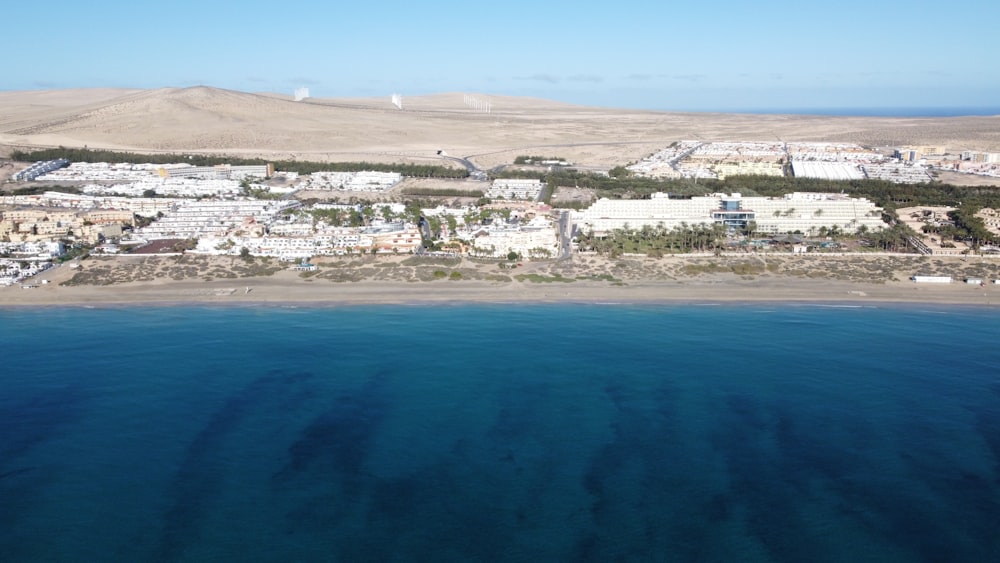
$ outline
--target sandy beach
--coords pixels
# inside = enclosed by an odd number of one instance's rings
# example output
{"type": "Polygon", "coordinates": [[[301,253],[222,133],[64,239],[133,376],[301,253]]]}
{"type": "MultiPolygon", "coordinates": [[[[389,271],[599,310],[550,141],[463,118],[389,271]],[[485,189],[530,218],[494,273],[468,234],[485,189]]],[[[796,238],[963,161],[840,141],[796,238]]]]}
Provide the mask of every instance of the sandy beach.
{"type": "Polygon", "coordinates": [[[353,258],[318,260],[319,271],[304,273],[289,271],[285,263],[255,264],[255,268],[269,268],[265,275],[255,275],[254,268],[240,268],[239,259],[198,257],[98,258],[87,260],[76,270],[64,265],[45,272],[27,290],[17,286],[0,288],[0,307],[35,306],[101,306],[114,305],[159,306],[184,303],[244,306],[265,305],[335,306],[365,304],[445,304],[529,302],[544,303],[685,303],[772,302],[949,304],[995,308],[1000,301],[1000,286],[993,285],[1000,261],[961,258],[825,256],[799,257],[772,255],[764,257],[704,257],[630,258],[611,260],[591,255],[561,262],[527,264],[520,268],[500,270],[498,264],[458,260],[440,261],[411,257],[353,258]],[[945,285],[913,283],[908,278],[916,272],[952,275],[955,281],[945,285]],[[981,276],[986,283],[982,286],[963,283],[964,277],[981,276]],[[142,280],[131,276],[140,271],[142,280]]]}

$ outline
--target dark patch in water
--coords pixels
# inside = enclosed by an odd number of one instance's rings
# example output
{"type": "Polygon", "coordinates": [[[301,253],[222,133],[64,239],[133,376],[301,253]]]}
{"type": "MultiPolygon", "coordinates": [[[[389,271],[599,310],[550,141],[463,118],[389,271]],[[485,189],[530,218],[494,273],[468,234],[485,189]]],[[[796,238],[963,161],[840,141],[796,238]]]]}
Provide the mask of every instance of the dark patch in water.
{"type": "Polygon", "coordinates": [[[590,511],[594,529],[580,529],[572,559],[584,561],[610,561],[657,560],[667,553],[675,560],[704,560],[703,539],[710,530],[692,523],[700,518],[695,513],[686,521],[671,520],[682,509],[676,505],[678,497],[684,498],[685,511],[702,504],[695,492],[689,494],[675,486],[686,478],[678,472],[686,465],[675,463],[676,420],[675,395],[670,386],[662,385],[650,392],[632,388],[624,382],[614,382],[605,386],[604,391],[616,412],[610,426],[614,434],[613,439],[598,450],[583,478],[583,486],[593,498],[590,511]],[[621,496],[623,483],[634,482],[634,488],[625,489],[627,496],[621,496]]]}
{"type": "Polygon", "coordinates": [[[90,397],[86,390],[76,385],[69,385],[51,389],[24,399],[8,396],[0,399],[0,561],[29,560],[33,557],[18,554],[32,547],[20,545],[16,525],[20,516],[36,504],[54,478],[52,468],[32,466],[24,467],[21,458],[26,456],[30,459],[32,450],[60,437],[79,420],[90,397]]]}
{"type": "Polygon", "coordinates": [[[227,400],[221,409],[215,412],[188,447],[173,480],[173,503],[163,516],[163,527],[158,546],[154,555],[155,561],[173,561],[183,558],[185,547],[200,541],[199,527],[201,518],[218,495],[224,474],[227,469],[223,461],[217,458],[216,453],[247,417],[256,412],[266,413],[275,407],[274,402],[284,400],[300,385],[309,379],[309,375],[273,371],[253,381],[227,400]]]}
{"type": "MultiPolygon", "coordinates": [[[[778,400],[764,403],[746,397],[729,399],[733,407],[712,441],[729,463],[732,502],[742,507],[748,526],[774,561],[836,560],[843,554],[815,552],[821,531],[807,524],[810,511],[822,518],[839,517],[853,522],[878,540],[892,544],[924,561],[977,561],[993,559],[1000,547],[996,530],[1000,529],[1000,512],[995,488],[977,474],[957,471],[954,478],[942,478],[944,453],[930,449],[918,438],[904,456],[910,468],[906,475],[884,478],[884,471],[866,450],[871,434],[856,420],[838,418],[829,405],[798,405],[778,400]],[[842,499],[829,505],[820,499],[831,491],[842,499]],[[928,497],[922,492],[929,489],[939,494],[928,497]],[[942,513],[956,516],[942,521],[942,513]]],[[[934,437],[933,429],[917,430],[922,424],[915,413],[911,435],[934,437]]]]}
{"type": "Polygon", "coordinates": [[[980,407],[975,414],[975,422],[977,430],[991,451],[995,462],[993,470],[994,483],[1000,486],[1000,384],[995,384],[989,387],[993,396],[993,400],[980,407]]]}
{"type": "Polygon", "coordinates": [[[713,524],[719,524],[729,519],[732,510],[731,505],[731,501],[728,495],[722,494],[717,494],[712,496],[711,500],[707,503],[706,510],[709,522],[713,524]]]}
{"type": "Polygon", "coordinates": [[[37,560],[39,556],[35,552],[40,546],[25,541],[18,526],[24,514],[31,512],[45,492],[56,479],[59,469],[30,467],[6,472],[0,484],[0,561],[30,561],[37,560]]]}
{"type": "Polygon", "coordinates": [[[552,391],[549,386],[540,382],[532,382],[517,386],[516,390],[510,390],[500,397],[501,404],[498,415],[487,436],[497,450],[509,452],[514,448],[537,433],[537,429],[545,422],[545,417],[552,414],[539,409],[538,405],[551,404],[552,391]]]}
{"type": "MultiPolygon", "coordinates": [[[[356,393],[338,396],[332,406],[312,420],[287,449],[288,460],[271,478],[271,487],[280,492],[291,491],[327,501],[323,502],[307,501],[292,508],[284,515],[288,534],[308,536],[311,541],[325,542],[331,550],[345,549],[344,543],[330,534],[351,524],[350,518],[364,511],[374,477],[364,469],[369,449],[385,418],[390,404],[387,386],[389,377],[384,371],[372,375],[356,393]]],[[[380,560],[385,549],[376,542],[370,545],[359,539],[351,544],[351,549],[367,550],[372,560],[380,560]]]]}
{"type": "Polygon", "coordinates": [[[385,417],[388,406],[386,383],[387,375],[380,372],[371,377],[356,394],[339,396],[332,407],[318,416],[301,432],[299,438],[288,448],[289,462],[272,477],[278,483],[292,479],[302,472],[312,470],[327,474],[331,472],[348,481],[359,478],[371,442],[385,417]]]}
{"type": "Polygon", "coordinates": [[[0,464],[8,464],[38,445],[57,437],[82,415],[84,405],[89,398],[87,393],[79,386],[65,386],[41,393],[10,405],[0,405],[0,464]]]}
{"type": "Polygon", "coordinates": [[[22,468],[5,472],[0,474],[0,480],[6,479],[20,475],[37,469],[37,467],[25,467],[27,468],[22,468]]]}
{"type": "Polygon", "coordinates": [[[601,546],[601,540],[599,536],[596,532],[591,532],[581,536],[576,543],[571,560],[583,562],[602,561],[600,550],[601,546]]]}
{"type": "MultiPolygon", "coordinates": [[[[371,495],[373,501],[371,515],[362,536],[366,543],[383,542],[395,559],[422,559],[418,554],[426,554],[426,560],[482,561],[506,560],[503,556],[517,544],[518,510],[506,506],[504,495],[510,483],[497,482],[497,477],[486,468],[478,474],[484,482],[470,481],[466,473],[468,469],[456,465],[455,460],[443,459],[413,474],[373,483],[371,495]]],[[[342,552],[343,560],[357,560],[352,553],[342,552]]]]}
{"type": "Polygon", "coordinates": [[[727,409],[721,413],[720,421],[712,434],[711,441],[721,456],[726,459],[731,483],[727,506],[738,505],[743,508],[747,526],[766,550],[772,560],[780,562],[816,561],[818,556],[809,542],[798,510],[796,489],[802,490],[802,473],[786,475],[782,460],[776,460],[773,453],[765,449],[769,436],[775,434],[776,416],[757,399],[744,393],[727,396],[727,409]]]}
{"type": "Polygon", "coordinates": [[[885,469],[874,465],[866,467],[867,471],[852,470],[855,479],[839,481],[833,489],[854,509],[853,516],[871,533],[917,554],[924,560],[975,561],[994,560],[1000,551],[1000,499],[997,488],[975,470],[962,467],[963,459],[956,459],[950,448],[947,433],[929,421],[920,409],[908,414],[897,446],[900,450],[899,458],[905,466],[886,477],[885,469]]]}

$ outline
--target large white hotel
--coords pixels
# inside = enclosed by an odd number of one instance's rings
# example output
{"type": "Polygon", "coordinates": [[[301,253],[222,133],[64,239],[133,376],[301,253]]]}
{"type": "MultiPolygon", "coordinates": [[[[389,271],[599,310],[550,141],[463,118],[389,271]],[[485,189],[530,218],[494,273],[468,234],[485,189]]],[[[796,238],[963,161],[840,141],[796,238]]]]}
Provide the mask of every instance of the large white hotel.
{"type": "Polygon", "coordinates": [[[650,199],[636,200],[617,200],[602,198],[587,209],[574,214],[574,222],[579,230],[601,234],[626,227],[636,229],[646,226],[656,227],[660,225],[667,229],[685,226],[721,224],[732,228],[744,228],[752,221],[759,233],[814,233],[822,227],[829,229],[836,227],[843,232],[852,233],[864,226],[869,230],[878,230],[886,226],[881,217],[883,210],[867,199],[850,197],[843,194],[813,193],[795,192],[780,198],[758,197],[743,197],[739,194],[715,194],[674,200],[664,193],[654,193],[650,199]]]}

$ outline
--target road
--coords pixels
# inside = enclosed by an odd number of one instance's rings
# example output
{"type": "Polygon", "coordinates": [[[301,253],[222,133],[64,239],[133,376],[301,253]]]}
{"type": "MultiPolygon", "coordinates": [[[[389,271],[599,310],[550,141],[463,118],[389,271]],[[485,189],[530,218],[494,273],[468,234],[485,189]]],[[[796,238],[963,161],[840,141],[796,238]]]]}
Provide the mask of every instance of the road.
{"type": "Polygon", "coordinates": [[[559,251],[557,259],[562,260],[571,257],[573,229],[570,217],[570,211],[564,209],[560,214],[558,221],[559,237],[559,251]]]}
{"type": "Polygon", "coordinates": [[[479,168],[467,158],[455,157],[450,156],[443,152],[440,153],[442,158],[455,162],[466,168],[469,173],[471,179],[479,181],[487,181],[487,172],[479,168]]]}

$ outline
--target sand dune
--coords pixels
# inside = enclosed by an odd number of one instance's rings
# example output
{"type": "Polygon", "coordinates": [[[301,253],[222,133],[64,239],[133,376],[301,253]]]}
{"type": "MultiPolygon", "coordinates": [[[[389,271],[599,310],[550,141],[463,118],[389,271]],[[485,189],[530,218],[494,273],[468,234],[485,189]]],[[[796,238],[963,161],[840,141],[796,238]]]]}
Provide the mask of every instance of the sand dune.
{"type": "Polygon", "coordinates": [[[336,161],[359,160],[425,162],[439,160],[438,149],[457,156],[471,156],[483,167],[508,162],[519,153],[560,156],[584,165],[609,166],[634,161],[678,139],[848,141],[873,146],[912,144],[945,145],[950,150],[1000,150],[1000,117],[914,118],[876,118],[659,112],[585,107],[531,98],[476,95],[491,102],[492,113],[477,112],[464,104],[462,92],[405,98],[402,112],[392,106],[388,98],[310,99],[298,102],[282,95],[246,93],[201,86],[147,90],[106,89],[16,92],[0,92],[0,144],[8,147],[81,146],[141,151],[200,152],[336,161]]]}

